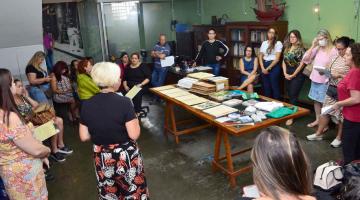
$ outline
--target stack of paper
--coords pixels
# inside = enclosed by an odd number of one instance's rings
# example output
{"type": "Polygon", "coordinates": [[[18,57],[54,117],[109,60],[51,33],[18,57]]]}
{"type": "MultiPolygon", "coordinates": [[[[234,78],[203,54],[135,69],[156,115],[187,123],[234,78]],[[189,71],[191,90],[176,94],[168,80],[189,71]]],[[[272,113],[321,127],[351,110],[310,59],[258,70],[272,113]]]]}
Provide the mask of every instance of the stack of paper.
{"type": "Polygon", "coordinates": [[[199,94],[206,95],[210,95],[208,94],[212,93],[216,91],[216,85],[204,82],[197,82],[192,85],[191,91],[199,94]]]}
{"type": "Polygon", "coordinates": [[[193,106],[195,109],[203,110],[208,109],[219,105],[221,104],[213,101],[209,101],[204,103],[203,103],[193,106]]]}
{"type": "Polygon", "coordinates": [[[190,78],[189,77],[185,77],[185,78],[179,80],[177,85],[180,87],[188,89],[192,89],[191,88],[193,84],[194,83],[198,82],[198,79],[190,78]]]}
{"type": "Polygon", "coordinates": [[[206,79],[214,76],[214,75],[209,73],[203,72],[198,72],[196,73],[192,73],[187,75],[188,77],[202,80],[202,79],[206,79]]]}
{"type": "Polygon", "coordinates": [[[208,109],[202,111],[204,112],[211,115],[215,117],[219,117],[230,114],[231,113],[236,112],[239,110],[228,106],[222,105],[220,105],[215,107],[208,109]]]}

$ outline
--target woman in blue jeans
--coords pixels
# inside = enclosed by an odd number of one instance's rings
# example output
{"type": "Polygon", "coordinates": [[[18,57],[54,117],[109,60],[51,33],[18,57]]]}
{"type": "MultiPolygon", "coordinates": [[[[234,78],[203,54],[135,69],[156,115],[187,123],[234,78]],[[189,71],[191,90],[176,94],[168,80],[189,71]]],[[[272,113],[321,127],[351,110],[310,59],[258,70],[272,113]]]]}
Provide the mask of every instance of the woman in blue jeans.
{"type": "Polygon", "coordinates": [[[44,92],[48,91],[50,88],[49,82],[51,81],[51,77],[49,77],[47,71],[42,68],[41,65],[44,62],[45,56],[44,52],[40,51],[36,52],[30,60],[26,68],[26,73],[29,83],[30,83],[29,92],[30,97],[40,103],[47,103],[48,99],[44,92]]]}
{"type": "Polygon", "coordinates": [[[277,31],[273,28],[270,28],[267,33],[267,40],[263,42],[260,48],[259,58],[259,62],[261,69],[262,73],[261,75],[264,94],[265,96],[276,99],[280,99],[280,83],[279,81],[281,73],[281,68],[279,64],[281,54],[283,46],[281,42],[277,41],[278,37],[277,31]]]}

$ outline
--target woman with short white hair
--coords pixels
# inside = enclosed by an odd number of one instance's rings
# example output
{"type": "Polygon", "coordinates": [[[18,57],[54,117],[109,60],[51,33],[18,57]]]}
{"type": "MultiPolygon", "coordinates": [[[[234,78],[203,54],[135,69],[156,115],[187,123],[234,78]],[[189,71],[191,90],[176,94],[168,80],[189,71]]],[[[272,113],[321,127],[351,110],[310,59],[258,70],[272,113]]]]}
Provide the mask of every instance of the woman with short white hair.
{"type": "Polygon", "coordinates": [[[91,76],[93,80],[100,88],[100,92],[84,102],[81,111],[81,117],[79,129],[80,139],[84,142],[90,140],[94,143],[94,159],[99,195],[99,199],[148,199],[148,191],[144,171],[142,157],[138,148],[136,141],[140,135],[140,126],[131,101],[129,98],[118,95],[116,92],[121,84],[120,74],[121,70],[115,63],[103,62],[95,64],[91,72],[91,76]]]}

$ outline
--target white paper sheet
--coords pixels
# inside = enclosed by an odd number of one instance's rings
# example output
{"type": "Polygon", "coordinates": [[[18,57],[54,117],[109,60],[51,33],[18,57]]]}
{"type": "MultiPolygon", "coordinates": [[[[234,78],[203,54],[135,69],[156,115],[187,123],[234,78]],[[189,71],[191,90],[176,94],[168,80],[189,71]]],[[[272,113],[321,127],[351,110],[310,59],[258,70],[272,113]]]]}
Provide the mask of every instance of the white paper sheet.
{"type": "Polygon", "coordinates": [[[175,61],[175,60],[174,56],[167,56],[169,57],[165,57],[165,59],[162,59],[160,60],[161,64],[162,67],[166,67],[174,65],[175,61]]]}

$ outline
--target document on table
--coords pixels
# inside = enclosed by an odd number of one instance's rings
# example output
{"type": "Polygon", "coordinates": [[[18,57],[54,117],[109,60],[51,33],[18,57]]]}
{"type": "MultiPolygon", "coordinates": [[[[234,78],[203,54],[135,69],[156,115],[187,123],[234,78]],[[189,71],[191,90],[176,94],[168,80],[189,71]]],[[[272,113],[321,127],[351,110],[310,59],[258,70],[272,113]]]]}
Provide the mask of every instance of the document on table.
{"type": "Polygon", "coordinates": [[[167,86],[163,86],[152,88],[153,90],[160,91],[172,89],[176,88],[172,85],[165,85],[167,86]]]}
{"type": "Polygon", "coordinates": [[[136,86],[133,86],[131,90],[129,90],[127,94],[125,96],[131,99],[132,99],[140,92],[142,88],[139,87],[135,85],[136,86]]]}
{"type": "Polygon", "coordinates": [[[54,121],[50,120],[50,121],[44,124],[39,126],[34,129],[34,137],[39,141],[43,141],[49,138],[58,133],[54,125],[54,121]]]}
{"type": "Polygon", "coordinates": [[[219,117],[227,115],[231,113],[236,112],[239,110],[228,106],[222,105],[221,105],[208,109],[202,111],[204,112],[218,118],[219,117]]]}
{"type": "Polygon", "coordinates": [[[334,109],[332,105],[328,106],[326,106],[322,108],[321,109],[321,115],[326,115],[333,111],[334,111],[334,109]]]}
{"type": "Polygon", "coordinates": [[[174,56],[169,56],[165,57],[166,58],[160,60],[161,64],[161,67],[166,67],[174,65],[175,61],[175,60],[174,56]]]}

